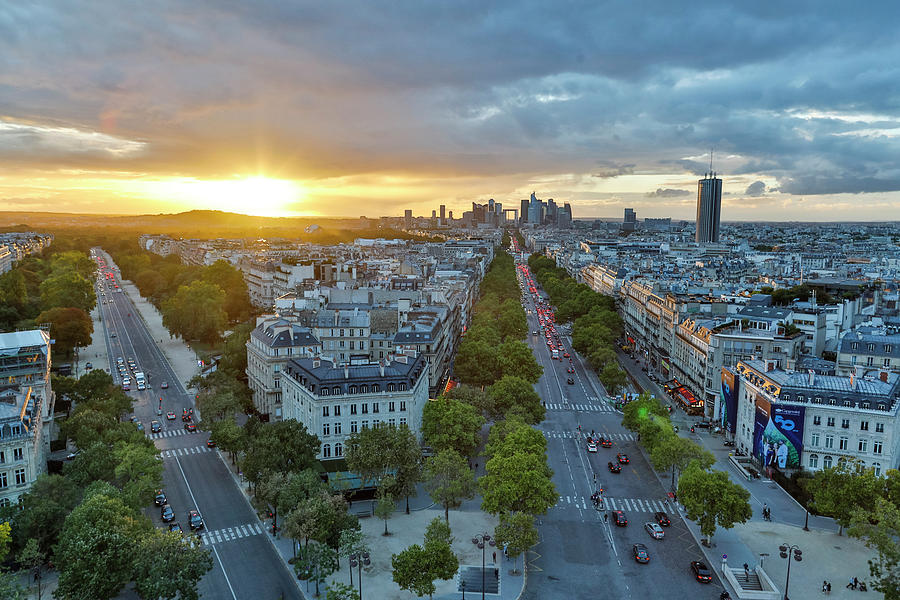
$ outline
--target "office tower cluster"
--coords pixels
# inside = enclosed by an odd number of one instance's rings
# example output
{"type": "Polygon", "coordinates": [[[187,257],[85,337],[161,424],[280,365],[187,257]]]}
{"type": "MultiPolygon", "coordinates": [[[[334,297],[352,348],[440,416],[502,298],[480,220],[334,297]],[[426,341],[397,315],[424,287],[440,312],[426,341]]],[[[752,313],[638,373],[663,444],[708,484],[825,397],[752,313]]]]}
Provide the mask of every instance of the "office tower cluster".
{"type": "Polygon", "coordinates": [[[722,179],[716,177],[716,173],[712,171],[704,175],[704,178],[698,181],[698,191],[696,225],[695,242],[702,244],[719,242],[722,189],[722,179]]]}
{"type": "Polygon", "coordinates": [[[520,225],[530,224],[535,225],[553,225],[562,228],[568,228],[572,226],[572,210],[570,204],[566,203],[561,206],[556,204],[552,198],[545,202],[537,198],[533,191],[529,199],[521,199],[520,206],[519,221],[520,225]]]}

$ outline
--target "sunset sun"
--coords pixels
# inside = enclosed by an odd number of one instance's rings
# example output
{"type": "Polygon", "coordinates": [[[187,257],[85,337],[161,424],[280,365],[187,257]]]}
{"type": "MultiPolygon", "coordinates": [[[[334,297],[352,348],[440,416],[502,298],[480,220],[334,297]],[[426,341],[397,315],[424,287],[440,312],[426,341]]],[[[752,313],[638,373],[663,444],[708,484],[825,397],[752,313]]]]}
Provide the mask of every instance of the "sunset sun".
{"type": "Polygon", "coordinates": [[[163,181],[148,182],[145,191],[158,198],[180,203],[186,207],[239,213],[254,216],[279,217],[296,215],[304,199],[303,188],[293,181],[262,176],[252,176],[225,180],[180,179],[163,181]]]}

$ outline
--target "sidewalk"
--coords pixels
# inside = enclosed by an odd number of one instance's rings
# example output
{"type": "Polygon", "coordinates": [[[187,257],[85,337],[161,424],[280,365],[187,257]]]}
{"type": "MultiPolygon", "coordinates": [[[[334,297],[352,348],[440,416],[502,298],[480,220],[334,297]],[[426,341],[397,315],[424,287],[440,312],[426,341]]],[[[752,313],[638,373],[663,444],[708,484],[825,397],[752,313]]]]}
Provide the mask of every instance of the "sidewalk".
{"type": "Polygon", "coordinates": [[[97,305],[90,313],[93,323],[93,331],[89,345],[79,349],[77,360],[73,360],[73,371],[72,376],[77,378],[93,370],[101,369],[110,374],[110,364],[105,327],[105,323],[101,319],[101,310],[100,303],[104,297],[99,296],[97,305]],[[92,369],[86,369],[89,361],[92,365],[92,369]]]}
{"type": "MultiPolygon", "coordinates": [[[[370,548],[370,565],[362,568],[362,598],[385,600],[412,600],[418,598],[415,594],[400,589],[392,578],[391,556],[414,544],[422,545],[427,524],[434,518],[444,518],[443,509],[433,504],[425,491],[419,488],[418,496],[410,498],[410,515],[405,515],[405,499],[396,502],[397,509],[387,523],[390,536],[384,536],[384,521],[374,517],[361,518],[360,523],[370,548]]],[[[449,519],[454,538],[453,551],[459,559],[461,571],[468,567],[481,567],[482,551],[472,541],[472,537],[480,533],[493,534],[498,519],[480,511],[480,499],[467,500],[458,510],[450,510],[449,519]]],[[[515,563],[502,557],[502,550],[488,545],[483,552],[486,568],[494,566],[492,553],[497,552],[497,564],[500,581],[499,594],[487,594],[496,600],[517,600],[523,591],[526,579],[522,574],[522,556],[516,562],[521,574],[515,575],[509,573],[515,563]]],[[[261,519],[269,539],[291,572],[294,567],[287,562],[294,556],[293,540],[280,535],[271,535],[271,519],[261,519]]],[[[434,600],[459,600],[463,593],[458,590],[459,572],[453,580],[435,582],[434,600]]],[[[328,578],[325,585],[320,586],[320,597],[324,598],[327,584],[331,582],[350,583],[349,561],[344,557],[340,562],[340,569],[328,578]]],[[[247,485],[225,454],[218,452],[249,504],[250,496],[247,485]]],[[[297,582],[307,598],[314,598],[315,582],[297,582]]],[[[357,567],[352,574],[354,587],[359,585],[359,571],[357,567]]],[[[469,587],[467,597],[481,597],[469,587]]],[[[372,503],[370,499],[353,504],[372,503]]]]}

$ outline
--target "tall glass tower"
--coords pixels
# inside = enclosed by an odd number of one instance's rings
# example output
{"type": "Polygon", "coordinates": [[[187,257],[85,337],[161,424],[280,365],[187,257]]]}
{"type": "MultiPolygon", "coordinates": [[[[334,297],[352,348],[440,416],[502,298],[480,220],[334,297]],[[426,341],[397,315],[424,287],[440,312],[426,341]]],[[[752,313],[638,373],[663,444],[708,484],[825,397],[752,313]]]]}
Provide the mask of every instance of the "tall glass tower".
{"type": "Polygon", "coordinates": [[[696,225],[695,241],[702,244],[719,242],[722,184],[722,180],[716,177],[714,172],[711,172],[698,182],[698,191],[696,225]]]}

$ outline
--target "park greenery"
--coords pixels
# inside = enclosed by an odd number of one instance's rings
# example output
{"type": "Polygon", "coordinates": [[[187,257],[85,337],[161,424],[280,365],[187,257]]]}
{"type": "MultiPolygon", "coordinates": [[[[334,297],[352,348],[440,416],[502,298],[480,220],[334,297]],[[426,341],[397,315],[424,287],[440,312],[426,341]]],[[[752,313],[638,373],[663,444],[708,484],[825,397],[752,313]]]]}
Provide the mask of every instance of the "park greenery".
{"type": "Polygon", "coordinates": [[[623,330],[621,318],[616,311],[614,298],[596,292],[584,284],[575,282],[565,269],[556,266],[553,260],[538,254],[529,256],[528,263],[534,278],[549,296],[551,305],[555,307],[555,316],[558,323],[572,322],[572,347],[585,357],[610,395],[614,395],[624,388],[627,381],[626,374],[618,365],[616,354],[616,340],[622,336],[623,330]]]}
{"type": "Polygon", "coordinates": [[[450,580],[459,568],[459,560],[453,553],[451,545],[453,540],[449,526],[438,518],[434,518],[427,527],[422,545],[414,544],[397,554],[392,555],[392,577],[401,589],[408,590],[420,597],[427,594],[431,598],[436,589],[434,580],[450,580]]]}

